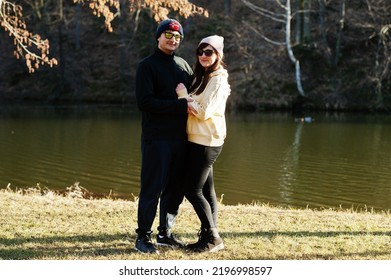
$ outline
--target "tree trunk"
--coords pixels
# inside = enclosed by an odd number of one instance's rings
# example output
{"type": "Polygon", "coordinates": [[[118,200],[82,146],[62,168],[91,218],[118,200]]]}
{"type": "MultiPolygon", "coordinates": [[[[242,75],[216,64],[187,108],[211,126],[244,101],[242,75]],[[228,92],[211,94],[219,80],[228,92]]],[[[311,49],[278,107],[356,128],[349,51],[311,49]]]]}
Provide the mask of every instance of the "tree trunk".
{"type": "Polygon", "coordinates": [[[327,31],[326,27],[325,12],[325,0],[318,0],[319,2],[319,17],[320,43],[321,41],[320,47],[330,67],[332,64],[332,56],[330,48],[328,44],[326,33],[327,31]]]}
{"type": "Polygon", "coordinates": [[[311,0],[304,0],[303,3],[303,41],[306,43],[310,43],[311,39],[311,33],[310,18],[311,4],[311,0]]]}
{"type": "Polygon", "coordinates": [[[295,18],[296,25],[295,32],[296,32],[295,37],[295,43],[299,45],[305,43],[309,43],[311,39],[310,15],[311,1],[309,0],[299,0],[297,3],[297,12],[295,18]]]}
{"type": "MultiPolygon", "coordinates": [[[[299,12],[295,18],[296,25],[295,32],[295,44],[300,45],[302,41],[302,24],[303,26],[302,19],[302,14],[299,12]]],[[[297,10],[300,11],[302,10],[302,6],[303,0],[299,0],[298,2],[297,0],[297,10]]]]}
{"type": "Polygon", "coordinates": [[[295,65],[296,79],[296,83],[298,91],[301,96],[305,96],[305,93],[303,89],[301,81],[301,77],[300,62],[296,58],[294,55],[292,48],[291,41],[291,23],[292,19],[291,6],[291,1],[287,0],[286,7],[286,40],[285,38],[288,54],[290,59],[295,65]]]}
{"type": "Polygon", "coordinates": [[[338,35],[336,45],[335,57],[334,64],[335,68],[337,67],[341,55],[340,53],[342,41],[344,25],[345,17],[345,0],[341,0],[340,7],[340,18],[338,31],[338,35]]]}
{"type": "Polygon", "coordinates": [[[228,17],[230,16],[231,12],[231,0],[224,0],[224,15],[228,17]]]}
{"type": "Polygon", "coordinates": [[[121,85],[125,86],[121,91],[126,94],[126,85],[129,83],[126,74],[126,67],[129,63],[126,50],[127,31],[126,24],[126,0],[120,0],[120,4],[119,11],[120,13],[119,18],[120,24],[121,22],[119,29],[119,52],[118,56],[119,60],[119,72],[121,77],[120,82],[121,80],[121,85]]]}
{"type": "MultiPolygon", "coordinates": [[[[76,9],[76,17],[75,38],[75,44],[76,50],[80,50],[81,44],[81,37],[80,32],[81,34],[81,21],[80,16],[81,18],[81,5],[82,4],[78,3],[76,9]]],[[[62,2],[61,0],[59,1],[62,2]]],[[[62,16],[61,17],[62,19],[62,16]]],[[[61,21],[62,23],[62,20],[61,21]]]]}

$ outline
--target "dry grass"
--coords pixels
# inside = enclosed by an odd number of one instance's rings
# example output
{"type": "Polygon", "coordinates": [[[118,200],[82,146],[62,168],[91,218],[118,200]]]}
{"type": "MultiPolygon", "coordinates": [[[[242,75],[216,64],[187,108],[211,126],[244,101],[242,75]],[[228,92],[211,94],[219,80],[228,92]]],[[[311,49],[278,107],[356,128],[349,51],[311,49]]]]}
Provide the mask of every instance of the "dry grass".
{"type": "MultiPolygon", "coordinates": [[[[205,260],[211,259],[230,260],[244,260],[259,259],[282,260],[303,259],[307,260],[322,259],[354,260],[359,259],[370,260],[391,259],[391,221],[389,212],[377,212],[362,210],[322,209],[322,210],[277,208],[264,205],[239,205],[233,206],[221,205],[219,220],[220,232],[227,249],[213,254],[193,254],[179,250],[161,249],[159,255],[150,255],[140,254],[134,251],[137,202],[107,199],[85,199],[86,191],[76,186],[62,195],[46,190],[35,188],[25,191],[0,190],[0,259],[14,260],[19,259],[81,259],[85,260],[106,259],[128,260],[132,259],[205,260]]],[[[199,223],[191,206],[186,201],[181,207],[175,231],[185,242],[195,242],[199,223]]]]}

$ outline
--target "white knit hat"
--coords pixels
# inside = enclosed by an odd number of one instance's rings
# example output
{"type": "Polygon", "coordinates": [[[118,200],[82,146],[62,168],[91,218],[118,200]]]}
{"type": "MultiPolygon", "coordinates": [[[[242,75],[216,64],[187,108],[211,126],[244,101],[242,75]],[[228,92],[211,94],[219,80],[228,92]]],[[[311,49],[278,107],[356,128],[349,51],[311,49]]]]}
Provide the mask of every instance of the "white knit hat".
{"type": "Polygon", "coordinates": [[[202,43],[206,43],[210,45],[220,53],[221,57],[223,56],[224,40],[225,39],[221,36],[216,35],[212,35],[201,40],[199,44],[200,46],[202,43]]]}

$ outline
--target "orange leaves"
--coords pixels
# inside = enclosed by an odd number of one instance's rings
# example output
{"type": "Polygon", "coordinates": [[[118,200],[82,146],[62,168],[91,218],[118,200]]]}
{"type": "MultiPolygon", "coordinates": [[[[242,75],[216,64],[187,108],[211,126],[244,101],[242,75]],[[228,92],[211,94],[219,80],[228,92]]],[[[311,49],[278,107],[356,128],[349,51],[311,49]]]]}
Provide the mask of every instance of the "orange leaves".
{"type": "Polygon", "coordinates": [[[203,8],[191,3],[187,0],[144,0],[140,7],[147,8],[151,9],[152,13],[156,22],[160,21],[166,18],[170,10],[178,12],[180,16],[182,16],[186,18],[194,14],[200,14],[208,17],[208,11],[203,8]]]}
{"type": "MultiPolygon", "coordinates": [[[[8,32],[10,36],[14,38],[15,49],[14,54],[17,59],[25,59],[27,67],[31,74],[42,65],[48,65],[51,67],[58,64],[56,58],[49,58],[49,50],[50,48],[48,40],[43,40],[38,34],[34,34],[27,29],[26,23],[23,19],[23,14],[22,7],[14,3],[14,0],[0,0],[0,21],[1,27],[8,32]]],[[[150,9],[154,18],[157,22],[165,19],[170,11],[175,11],[181,16],[186,18],[194,14],[201,14],[207,17],[208,15],[207,11],[202,8],[191,3],[187,0],[122,0],[130,2],[130,7],[131,13],[140,9],[150,9]]],[[[113,31],[111,23],[119,15],[120,9],[120,0],[73,0],[74,3],[86,3],[96,16],[104,18],[106,27],[109,32],[113,31]]]]}
{"type": "Polygon", "coordinates": [[[5,0],[0,0],[0,18],[1,26],[8,32],[10,36],[14,37],[14,44],[16,48],[14,52],[15,57],[18,59],[24,58],[26,62],[26,66],[31,74],[42,65],[48,64],[51,67],[57,64],[57,60],[53,58],[51,59],[47,56],[49,53],[49,40],[43,40],[40,35],[31,33],[27,30],[27,26],[23,18],[22,8],[20,6],[5,0]]]}
{"type": "MultiPolygon", "coordinates": [[[[155,20],[158,22],[166,18],[167,18],[169,11],[177,11],[179,15],[186,18],[194,14],[201,14],[208,17],[208,12],[201,7],[195,5],[186,0],[128,0],[130,3],[130,7],[131,13],[139,9],[150,9],[155,20]]],[[[110,32],[113,30],[111,24],[111,23],[119,12],[120,7],[119,0],[74,0],[75,3],[88,3],[89,8],[93,11],[93,14],[99,17],[102,16],[105,18],[105,24],[108,31],[110,32]]]]}
{"type": "Polygon", "coordinates": [[[108,31],[111,32],[113,31],[111,24],[111,23],[118,14],[120,7],[120,5],[119,0],[74,0],[74,3],[81,3],[88,2],[89,7],[97,17],[103,16],[105,19],[105,25],[108,31]]]}

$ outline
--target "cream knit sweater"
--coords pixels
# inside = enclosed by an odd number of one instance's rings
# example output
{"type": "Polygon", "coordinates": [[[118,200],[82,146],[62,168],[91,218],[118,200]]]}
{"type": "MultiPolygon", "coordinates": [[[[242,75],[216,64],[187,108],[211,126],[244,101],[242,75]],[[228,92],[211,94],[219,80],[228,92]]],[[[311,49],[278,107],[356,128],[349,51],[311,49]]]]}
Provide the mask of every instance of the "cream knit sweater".
{"type": "Polygon", "coordinates": [[[224,69],[221,68],[212,73],[209,81],[205,89],[201,94],[197,95],[190,93],[190,95],[194,100],[191,104],[198,113],[194,115],[189,113],[187,124],[188,141],[207,146],[213,146],[215,147],[223,145],[226,135],[226,125],[225,114],[226,102],[231,90],[228,81],[228,72],[224,69]]]}

